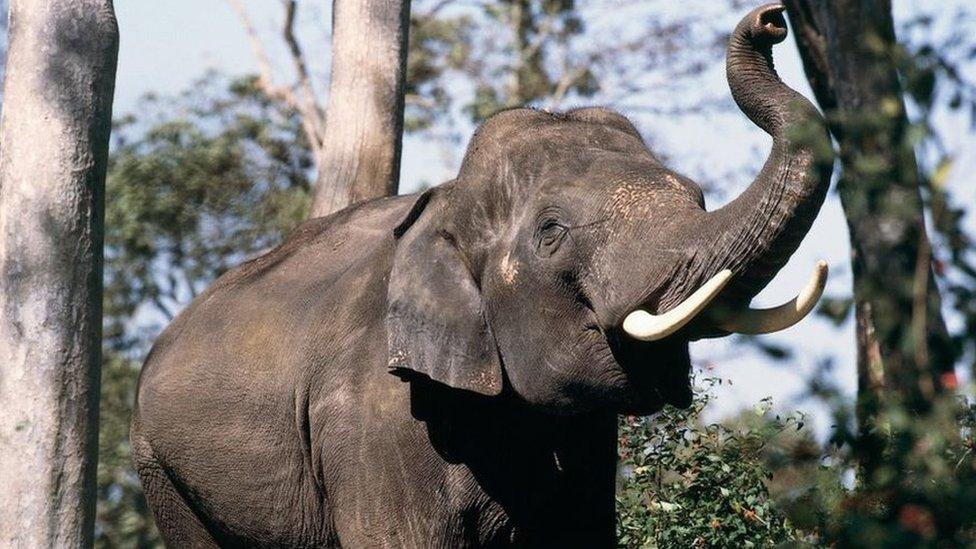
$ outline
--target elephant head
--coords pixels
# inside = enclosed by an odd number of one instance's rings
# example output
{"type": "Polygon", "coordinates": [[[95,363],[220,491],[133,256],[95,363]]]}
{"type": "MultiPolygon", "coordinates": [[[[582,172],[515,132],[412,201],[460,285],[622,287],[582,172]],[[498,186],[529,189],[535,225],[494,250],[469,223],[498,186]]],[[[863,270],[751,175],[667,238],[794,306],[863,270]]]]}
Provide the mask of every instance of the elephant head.
{"type": "Polygon", "coordinates": [[[625,117],[604,108],[588,108],[557,114],[519,108],[491,116],[475,133],[456,179],[424,193],[395,231],[396,245],[389,285],[387,322],[391,370],[403,374],[414,372],[453,387],[493,396],[506,389],[527,402],[561,414],[604,407],[639,413],[653,412],[668,402],[683,407],[690,403],[688,340],[742,331],[757,333],[783,328],[799,320],[819,297],[826,269],[820,265],[809,287],[793,302],[771,311],[752,311],[747,304],[783,266],[810,227],[824,199],[831,175],[831,147],[822,118],[808,101],[781,82],[772,66],[771,48],[787,35],[781,5],[766,5],[748,14],[734,30],[727,51],[727,77],[738,107],[773,138],[772,152],[756,179],[741,196],[716,211],[706,211],[701,190],[694,182],[667,169],[649,152],[637,130],[625,117]]]}

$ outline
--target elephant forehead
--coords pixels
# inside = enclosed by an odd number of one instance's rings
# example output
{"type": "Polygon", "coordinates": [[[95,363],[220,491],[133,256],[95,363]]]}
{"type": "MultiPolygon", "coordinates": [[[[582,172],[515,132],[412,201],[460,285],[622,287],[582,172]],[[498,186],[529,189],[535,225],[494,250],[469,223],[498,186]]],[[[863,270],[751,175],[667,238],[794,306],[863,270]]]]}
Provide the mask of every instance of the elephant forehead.
{"type": "Polygon", "coordinates": [[[608,216],[621,219],[625,221],[636,221],[640,219],[647,219],[671,205],[689,202],[688,190],[674,174],[664,173],[652,179],[644,178],[626,178],[612,183],[606,200],[603,209],[608,216]]]}

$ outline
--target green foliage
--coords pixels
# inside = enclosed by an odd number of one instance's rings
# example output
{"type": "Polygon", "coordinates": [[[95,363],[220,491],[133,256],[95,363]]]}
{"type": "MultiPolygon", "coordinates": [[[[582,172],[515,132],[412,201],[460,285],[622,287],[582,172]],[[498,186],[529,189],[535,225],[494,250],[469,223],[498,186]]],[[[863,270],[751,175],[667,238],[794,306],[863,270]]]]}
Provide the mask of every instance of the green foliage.
{"type": "MultiPolygon", "coordinates": [[[[844,426],[823,446],[804,427],[802,415],[784,417],[772,414],[769,400],[720,424],[705,424],[700,417],[710,398],[707,386],[687,411],[668,408],[654,418],[621,418],[621,458],[617,500],[618,544],[624,547],[767,547],[779,545],[829,547],[953,547],[976,546],[976,442],[976,407],[957,396],[937,400],[924,416],[910,415],[902,405],[885,409],[889,440],[882,467],[850,484],[858,465],[853,451],[857,436],[844,426]]],[[[836,420],[841,427],[849,423],[839,410],[836,420]]]]}
{"type": "MultiPolygon", "coordinates": [[[[305,216],[309,203],[308,190],[312,158],[305,146],[297,116],[260,93],[251,78],[227,82],[212,74],[175,100],[166,101],[150,96],[143,101],[139,118],[129,114],[116,124],[106,187],[106,316],[113,320],[129,319],[141,305],[149,305],[170,319],[181,305],[229,267],[277,242],[283,232],[305,216]]],[[[108,339],[121,334],[118,324],[108,324],[108,339]]]]}
{"type": "Polygon", "coordinates": [[[470,14],[442,15],[436,10],[425,12],[414,10],[411,16],[409,50],[407,60],[407,74],[405,90],[404,132],[414,132],[428,129],[448,113],[450,105],[450,94],[445,76],[453,71],[459,71],[468,61],[471,54],[473,34],[476,26],[470,14]]]}
{"type": "MultiPolygon", "coordinates": [[[[780,416],[744,410],[736,416],[723,422],[726,428],[767,438],[761,453],[761,460],[771,473],[766,485],[776,508],[788,518],[798,537],[812,543],[817,539],[817,533],[823,530],[827,517],[826,509],[833,507],[847,495],[842,480],[847,470],[845,461],[832,445],[822,446],[816,439],[800,417],[792,418],[792,428],[783,429],[783,421],[780,416]]],[[[756,410],[760,412],[765,408],[761,406],[756,410]]]]}
{"type": "Polygon", "coordinates": [[[870,474],[861,474],[857,488],[826,507],[823,512],[829,519],[822,525],[826,538],[842,546],[887,547],[959,547],[976,545],[976,460],[974,456],[973,430],[976,425],[976,407],[959,398],[947,396],[936,400],[927,413],[919,415],[909,413],[904,406],[889,404],[882,412],[888,443],[881,465],[870,474]]]}
{"type": "MultiPolygon", "coordinates": [[[[819,546],[856,547],[959,547],[976,545],[976,459],[973,454],[976,423],[976,409],[972,401],[951,392],[934,399],[926,412],[918,413],[891,398],[886,401],[873,424],[887,442],[878,467],[869,472],[859,464],[859,445],[864,442],[852,420],[853,403],[819,374],[813,381],[815,395],[823,399],[832,409],[834,430],[823,446],[797,432],[785,431],[766,446],[764,461],[773,474],[769,487],[771,496],[799,533],[799,538],[819,546]]],[[[745,428],[756,429],[756,423],[746,423],[745,428]]]]}
{"type": "MultiPolygon", "coordinates": [[[[776,509],[767,485],[772,476],[762,457],[767,442],[786,430],[802,428],[801,418],[770,417],[762,428],[735,429],[719,424],[702,424],[700,416],[709,399],[708,391],[700,392],[689,409],[681,410],[669,407],[654,418],[625,418],[620,425],[621,472],[617,498],[618,527],[618,544],[627,547],[766,547],[794,539],[793,529],[780,511],[776,509]]],[[[763,416],[767,416],[769,403],[765,401],[756,411],[763,416]]],[[[718,380],[705,380],[711,385],[718,380]]]]}

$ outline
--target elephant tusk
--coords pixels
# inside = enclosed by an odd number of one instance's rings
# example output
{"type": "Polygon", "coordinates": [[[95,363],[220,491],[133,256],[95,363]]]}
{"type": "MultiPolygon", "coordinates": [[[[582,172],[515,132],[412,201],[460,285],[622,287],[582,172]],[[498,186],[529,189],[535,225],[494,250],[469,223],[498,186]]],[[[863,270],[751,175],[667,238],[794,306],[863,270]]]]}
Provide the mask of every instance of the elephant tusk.
{"type": "Polygon", "coordinates": [[[716,297],[732,278],[732,271],[725,269],[716,274],[690,296],[669,311],[660,315],[654,315],[640,309],[635,310],[627,315],[623,323],[623,330],[633,338],[644,341],[654,341],[667,337],[682,328],[689,322],[716,297]]]}
{"type": "Polygon", "coordinates": [[[813,308],[821,297],[826,283],[828,272],[828,264],[822,260],[816,264],[813,274],[801,292],[792,300],[777,307],[765,309],[754,309],[748,308],[727,319],[717,322],[717,326],[728,332],[754,335],[770,333],[786,329],[801,321],[813,308]]]}

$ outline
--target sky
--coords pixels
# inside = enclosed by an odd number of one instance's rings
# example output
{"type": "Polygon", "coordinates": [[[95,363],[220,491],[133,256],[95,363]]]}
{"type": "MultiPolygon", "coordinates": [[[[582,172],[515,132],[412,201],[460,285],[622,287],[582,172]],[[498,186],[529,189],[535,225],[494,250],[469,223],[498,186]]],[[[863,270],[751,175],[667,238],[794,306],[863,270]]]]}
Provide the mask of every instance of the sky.
{"type": "MultiPolygon", "coordinates": [[[[115,3],[121,36],[115,105],[116,115],[138,110],[138,98],[149,92],[166,95],[181,92],[211,68],[230,75],[256,73],[256,64],[242,27],[226,0],[125,0],[115,3]]],[[[834,379],[845,392],[853,395],[856,388],[853,322],[836,329],[823,319],[810,318],[783,332],[762,338],[798,350],[793,360],[775,364],[727,338],[692,344],[693,359],[720,365],[712,374],[732,381],[718,390],[716,403],[710,412],[714,418],[771,396],[779,409],[802,409],[811,415],[817,432],[824,434],[830,423],[817,403],[795,399],[805,389],[805,379],[827,356],[835,359],[834,379]]],[[[770,139],[736,111],[731,115],[702,120],[695,117],[641,116],[638,126],[666,148],[677,170],[696,163],[735,164],[729,160],[768,151],[770,139]]],[[[837,194],[832,190],[810,233],[779,276],[752,302],[754,306],[773,306],[792,298],[804,284],[818,258],[827,260],[831,269],[826,295],[847,296],[851,283],[848,236],[837,194]]],[[[422,182],[440,182],[452,177],[438,147],[417,137],[406,137],[403,149],[401,192],[411,192],[422,182]]],[[[958,190],[957,199],[976,204],[976,191],[966,176],[976,172],[976,140],[965,123],[950,119],[939,121],[950,148],[961,150],[949,186],[958,190]]],[[[314,2],[318,7],[306,10],[302,37],[313,66],[313,77],[320,82],[327,81],[328,53],[328,1],[314,2]]],[[[286,67],[283,49],[273,35],[281,9],[277,2],[246,0],[258,29],[267,40],[272,61],[286,67]]],[[[811,99],[792,39],[774,49],[777,70],[784,81],[811,99]]],[[[701,87],[728,90],[721,70],[701,75],[701,87]]],[[[896,18],[909,17],[912,8],[909,1],[894,1],[896,18]]],[[[729,188],[741,190],[749,181],[730,182],[729,188]]],[[[738,17],[732,14],[729,29],[738,17]]],[[[717,200],[708,209],[722,206],[717,200]]]]}

